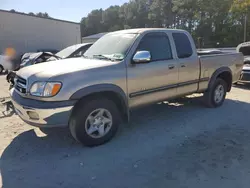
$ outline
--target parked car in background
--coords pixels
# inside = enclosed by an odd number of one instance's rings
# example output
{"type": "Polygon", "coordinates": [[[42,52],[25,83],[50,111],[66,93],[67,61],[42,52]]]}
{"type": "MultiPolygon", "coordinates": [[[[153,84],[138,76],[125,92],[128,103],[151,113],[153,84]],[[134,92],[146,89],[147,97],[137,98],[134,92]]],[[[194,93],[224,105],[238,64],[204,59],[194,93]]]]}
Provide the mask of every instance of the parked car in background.
{"type": "Polygon", "coordinates": [[[48,61],[56,60],[61,59],[76,57],[82,56],[86,51],[92,44],[93,43],[81,43],[83,44],[78,44],[70,46],[60,51],[55,54],[49,51],[47,52],[28,53],[26,54],[22,57],[22,61],[20,67],[21,68],[32,65],[48,61]]]}
{"type": "MultiPolygon", "coordinates": [[[[52,49],[39,49],[35,52],[28,52],[22,55],[21,60],[21,64],[25,64],[23,63],[31,59],[35,59],[31,57],[31,54],[34,58],[35,55],[33,54],[38,54],[42,55],[42,53],[55,54],[58,53],[58,50],[52,49]]],[[[45,55],[47,54],[43,54],[45,55]]]]}
{"type": "Polygon", "coordinates": [[[250,81],[250,42],[246,42],[241,44],[237,47],[237,52],[241,52],[244,56],[244,65],[238,82],[241,83],[248,83],[249,85],[250,81]]]}
{"type": "Polygon", "coordinates": [[[8,64],[6,60],[6,56],[2,55],[0,55],[0,74],[7,68],[5,67],[9,65],[8,64]]]}
{"type": "Polygon", "coordinates": [[[60,51],[50,58],[49,57],[48,61],[53,60],[59,59],[57,57],[61,58],[62,59],[76,57],[84,56],[83,55],[88,49],[89,48],[94,44],[92,43],[81,43],[83,44],[78,44],[70,46],[60,51]]]}
{"type": "Polygon", "coordinates": [[[53,54],[55,54],[59,52],[59,50],[53,49],[38,49],[37,52],[49,52],[53,54]]]}
{"type": "Polygon", "coordinates": [[[11,58],[5,55],[0,55],[0,74],[4,72],[5,71],[10,71],[14,70],[16,66],[16,62],[17,60],[13,58],[11,58]]]}
{"type": "Polygon", "coordinates": [[[245,64],[242,70],[242,72],[240,78],[238,82],[243,83],[249,84],[250,82],[250,64],[245,64]]]}
{"type": "MultiPolygon", "coordinates": [[[[55,54],[54,54],[50,52],[44,52],[30,53],[23,58],[22,57],[22,62],[17,70],[21,69],[21,68],[36,64],[42,63],[50,61],[58,60],[68,58],[78,57],[83,55],[86,51],[92,44],[93,43],[83,43],[81,44],[77,44],[66,48],[59,52],[55,54]]],[[[6,77],[7,82],[11,83],[10,84],[10,90],[14,85],[14,79],[16,75],[16,72],[14,71],[10,71],[6,77]]]]}
{"type": "Polygon", "coordinates": [[[105,35],[90,47],[81,58],[66,59],[27,67],[17,72],[15,88],[11,90],[11,97],[17,113],[24,121],[31,125],[43,128],[58,127],[68,127],[73,137],[78,141],[87,146],[94,146],[102,144],[112,139],[117,131],[121,120],[129,121],[131,109],[154,103],[195,93],[203,93],[205,102],[208,107],[216,108],[222,105],[227,94],[231,89],[232,83],[238,81],[243,65],[243,55],[239,53],[202,54],[198,56],[192,37],[188,32],[181,30],[143,28],[113,32],[105,35]]]}

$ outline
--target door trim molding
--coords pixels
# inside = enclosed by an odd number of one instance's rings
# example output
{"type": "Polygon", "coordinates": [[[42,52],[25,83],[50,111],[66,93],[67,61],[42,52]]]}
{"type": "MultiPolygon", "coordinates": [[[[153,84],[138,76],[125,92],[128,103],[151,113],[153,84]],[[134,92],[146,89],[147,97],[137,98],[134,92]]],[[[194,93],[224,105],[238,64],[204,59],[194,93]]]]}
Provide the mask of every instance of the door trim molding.
{"type": "Polygon", "coordinates": [[[176,88],[190,85],[195,84],[202,82],[210,81],[209,80],[209,78],[207,77],[199,79],[189,81],[176,84],[169,85],[156,88],[144,90],[136,92],[129,94],[129,97],[132,98],[139,96],[148,94],[156,92],[164,91],[165,90],[172,89],[176,88]]]}

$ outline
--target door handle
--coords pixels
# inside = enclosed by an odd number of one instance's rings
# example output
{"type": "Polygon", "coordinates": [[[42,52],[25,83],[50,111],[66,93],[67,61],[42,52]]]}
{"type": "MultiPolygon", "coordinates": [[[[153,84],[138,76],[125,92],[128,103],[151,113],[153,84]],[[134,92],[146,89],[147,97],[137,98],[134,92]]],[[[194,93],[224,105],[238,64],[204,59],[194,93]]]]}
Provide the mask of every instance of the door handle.
{"type": "Polygon", "coordinates": [[[173,65],[169,65],[168,68],[170,69],[174,69],[176,67],[173,65]]]}
{"type": "Polygon", "coordinates": [[[181,64],[181,68],[185,68],[187,66],[183,64],[182,66],[181,64]]]}

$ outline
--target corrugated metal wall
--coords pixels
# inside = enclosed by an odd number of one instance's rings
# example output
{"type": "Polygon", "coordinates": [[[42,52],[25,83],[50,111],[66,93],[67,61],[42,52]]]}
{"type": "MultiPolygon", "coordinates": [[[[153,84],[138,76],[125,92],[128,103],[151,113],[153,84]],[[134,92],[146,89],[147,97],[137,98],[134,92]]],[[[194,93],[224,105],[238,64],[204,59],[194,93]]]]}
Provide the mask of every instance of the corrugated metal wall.
{"type": "Polygon", "coordinates": [[[66,22],[55,20],[50,19],[46,19],[25,15],[3,11],[0,10],[0,54],[4,52],[7,47],[11,47],[15,48],[18,53],[23,53],[31,51],[35,51],[38,49],[55,49],[60,50],[66,47],[74,44],[81,43],[80,30],[80,25],[75,23],[66,22]]]}

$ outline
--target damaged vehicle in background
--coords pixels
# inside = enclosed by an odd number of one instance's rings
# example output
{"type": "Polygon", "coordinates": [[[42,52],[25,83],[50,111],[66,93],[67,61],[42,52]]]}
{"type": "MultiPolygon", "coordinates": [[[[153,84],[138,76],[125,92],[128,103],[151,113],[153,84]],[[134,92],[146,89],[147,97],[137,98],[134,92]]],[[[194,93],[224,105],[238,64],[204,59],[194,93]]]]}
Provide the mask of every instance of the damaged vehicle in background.
{"type": "Polygon", "coordinates": [[[92,43],[81,43],[83,44],[78,44],[70,46],[62,50],[55,54],[54,54],[50,52],[44,52],[30,53],[22,58],[20,66],[14,71],[9,72],[6,78],[7,82],[11,83],[10,84],[10,89],[13,87],[14,83],[14,79],[16,75],[16,71],[24,67],[37,64],[46,62],[51,61],[69,58],[78,57],[83,56],[83,55],[90,46],[92,46],[92,43]]]}
{"type": "Polygon", "coordinates": [[[241,44],[237,47],[237,52],[241,52],[244,56],[244,65],[238,82],[236,83],[241,83],[250,84],[250,42],[246,42],[241,44]]]}
{"type": "Polygon", "coordinates": [[[82,56],[86,51],[92,44],[93,43],[81,43],[83,44],[78,44],[70,46],[56,53],[55,54],[49,51],[48,52],[44,52],[30,53],[28,57],[24,55],[22,58],[22,62],[21,63],[20,68],[36,64],[48,61],[56,60],[61,59],[76,57],[82,56]]]}

